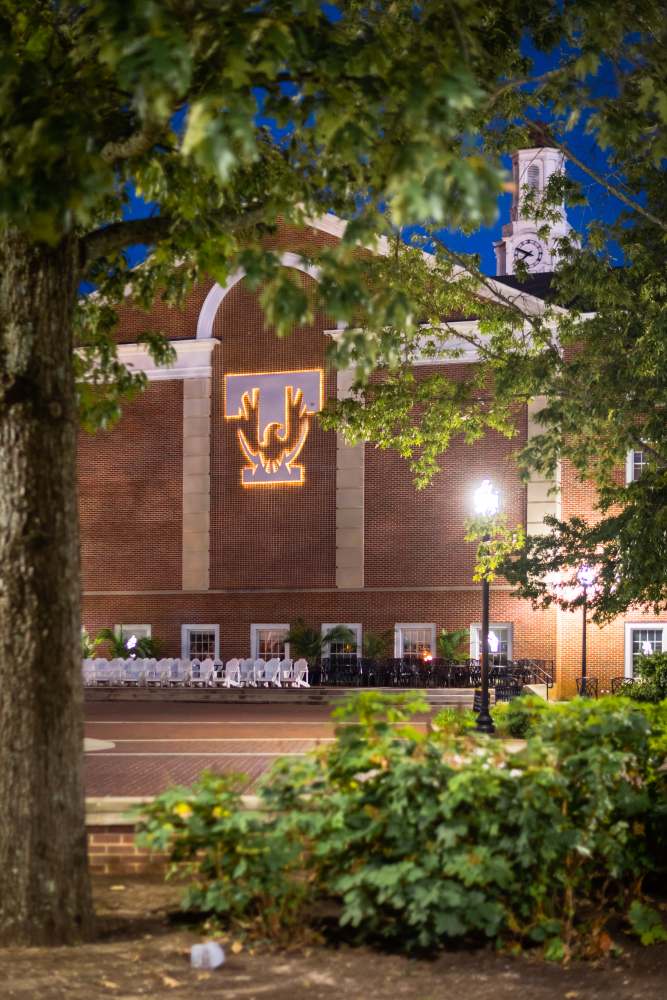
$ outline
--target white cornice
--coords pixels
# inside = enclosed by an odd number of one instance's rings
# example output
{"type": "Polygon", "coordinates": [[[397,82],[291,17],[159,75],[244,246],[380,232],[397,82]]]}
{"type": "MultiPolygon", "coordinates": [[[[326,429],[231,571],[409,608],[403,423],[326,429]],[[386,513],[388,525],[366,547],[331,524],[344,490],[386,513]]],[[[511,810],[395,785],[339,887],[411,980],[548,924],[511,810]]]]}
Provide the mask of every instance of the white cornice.
{"type": "Polygon", "coordinates": [[[181,380],[191,378],[211,377],[211,355],[214,347],[221,342],[215,338],[204,340],[175,340],[170,342],[178,355],[174,366],[157,366],[148,353],[146,345],[130,344],[120,344],[117,350],[119,360],[133,372],[145,372],[149,381],[170,380],[181,380]]]}

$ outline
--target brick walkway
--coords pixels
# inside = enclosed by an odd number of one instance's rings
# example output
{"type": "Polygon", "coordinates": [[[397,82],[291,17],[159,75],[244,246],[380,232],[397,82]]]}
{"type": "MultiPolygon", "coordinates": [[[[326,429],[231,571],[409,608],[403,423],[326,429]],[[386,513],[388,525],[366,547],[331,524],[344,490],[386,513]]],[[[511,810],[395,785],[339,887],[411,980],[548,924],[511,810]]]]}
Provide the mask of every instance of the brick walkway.
{"type": "Polygon", "coordinates": [[[219,773],[231,772],[247,774],[250,790],[280,756],[293,754],[301,755],[335,736],[329,706],[295,705],[251,705],[146,703],[125,703],[101,702],[86,705],[85,737],[115,745],[86,752],[86,794],[90,797],[154,796],[173,784],[192,784],[204,768],[219,773]]]}
{"type": "Polygon", "coordinates": [[[177,705],[144,703],[125,704],[103,703],[86,706],[86,737],[115,744],[112,748],[88,751],[86,755],[86,792],[89,797],[118,796],[149,796],[158,794],[172,784],[191,784],[205,768],[218,773],[231,772],[247,774],[251,788],[279,756],[294,754],[302,755],[322,742],[334,738],[329,707],[313,706],[177,705]]]}

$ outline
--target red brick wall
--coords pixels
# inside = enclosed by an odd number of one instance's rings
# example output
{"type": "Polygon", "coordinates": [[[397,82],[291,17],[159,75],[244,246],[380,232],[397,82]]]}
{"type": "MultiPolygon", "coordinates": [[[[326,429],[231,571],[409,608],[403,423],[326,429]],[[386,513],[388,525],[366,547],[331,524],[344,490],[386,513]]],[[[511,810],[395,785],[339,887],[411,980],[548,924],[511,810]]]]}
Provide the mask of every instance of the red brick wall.
{"type": "Polygon", "coordinates": [[[192,290],[185,300],[183,310],[177,306],[169,307],[158,295],[155,299],[153,309],[148,314],[133,306],[130,298],[118,310],[120,320],[116,334],[117,341],[121,343],[134,343],[140,334],[150,331],[160,332],[170,339],[195,339],[198,319],[201,308],[207,295],[214,283],[213,279],[207,279],[192,290]]]}
{"type": "MultiPolygon", "coordinates": [[[[365,495],[365,586],[435,586],[468,585],[472,582],[476,545],[464,541],[464,521],[473,511],[473,494],[484,478],[490,478],[501,494],[502,510],[507,513],[509,525],[526,524],[526,489],[520,483],[514,465],[509,456],[524,445],[527,426],[525,412],[518,419],[518,434],[512,441],[493,431],[473,445],[468,445],[458,436],[439,460],[440,471],[426,488],[417,491],[409,462],[394,451],[383,451],[370,444],[366,446],[365,495]]],[[[466,369],[462,366],[448,366],[454,378],[466,369]]],[[[418,374],[424,376],[437,368],[418,368],[418,374]]]]}
{"type": "MultiPolygon", "coordinates": [[[[435,622],[438,630],[464,627],[481,620],[481,590],[477,587],[469,590],[434,591],[346,591],[237,593],[209,594],[84,596],[84,623],[91,634],[110,620],[152,623],[155,634],[164,635],[168,643],[165,656],[180,656],[180,628],[183,623],[220,624],[222,660],[237,656],[250,656],[250,625],[255,622],[277,623],[292,622],[301,614],[311,626],[318,628],[325,622],[361,622],[364,630],[379,632],[392,628],[397,622],[435,622]]],[[[492,584],[490,603],[491,622],[514,622],[514,652],[517,657],[532,656],[555,660],[556,616],[554,612],[532,613],[529,604],[511,599],[509,589],[495,589],[492,584]]]]}
{"type": "Polygon", "coordinates": [[[129,874],[166,871],[167,856],[136,845],[134,827],[129,825],[91,826],[87,827],[89,871],[93,874],[129,874]]]}
{"type": "MultiPolygon", "coordinates": [[[[251,295],[241,281],[225,297],[215,320],[213,334],[223,342],[213,354],[211,466],[211,588],[237,588],[318,587],[335,585],[335,524],[336,442],[335,433],[322,431],[315,416],[309,416],[309,432],[297,463],[303,466],[305,479],[302,485],[242,486],[241,470],[248,464],[238,442],[239,421],[224,418],[224,374],[324,369],[327,340],[322,331],[332,325],[321,313],[316,316],[314,324],[295,329],[289,337],[277,339],[273,327],[267,326],[256,295],[251,295]]],[[[324,396],[336,394],[336,374],[330,371],[325,374],[324,396]]],[[[304,277],[304,283],[312,285],[312,279],[304,277]]]]}
{"type": "MultiPolygon", "coordinates": [[[[85,591],[180,589],[182,572],[182,466],[183,382],[170,380],[150,383],[148,389],[123,407],[123,417],[114,429],[89,435],[81,431],[79,442],[79,486],[83,583],[85,591]]],[[[111,621],[107,618],[102,624],[111,625],[123,620],[111,621]]]]}

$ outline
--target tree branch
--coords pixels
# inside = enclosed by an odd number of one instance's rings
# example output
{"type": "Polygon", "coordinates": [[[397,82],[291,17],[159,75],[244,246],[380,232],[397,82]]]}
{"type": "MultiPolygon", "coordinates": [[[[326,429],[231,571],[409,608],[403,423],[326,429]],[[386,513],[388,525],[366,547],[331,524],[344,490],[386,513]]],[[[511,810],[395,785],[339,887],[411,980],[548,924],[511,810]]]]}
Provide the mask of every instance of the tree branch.
{"type": "Polygon", "coordinates": [[[124,140],[113,142],[107,142],[102,149],[100,155],[105,162],[111,165],[117,160],[143,155],[157,142],[163,130],[164,124],[153,119],[147,119],[142,129],[124,140]]]}
{"type": "Polygon", "coordinates": [[[503,94],[509,90],[533,83],[538,84],[549,80],[555,76],[567,72],[576,60],[572,60],[563,66],[558,67],[539,76],[535,77],[527,77],[522,79],[512,80],[505,83],[498,89],[489,95],[486,104],[493,103],[503,94]]]}
{"type": "MultiPolygon", "coordinates": [[[[154,216],[146,218],[118,222],[97,230],[79,239],[81,268],[83,276],[98,259],[120,250],[127,246],[140,244],[151,245],[170,238],[174,233],[179,222],[173,216],[154,216]]],[[[246,211],[227,215],[211,216],[210,222],[222,231],[235,232],[256,225],[265,216],[265,209],[262,204],[246,211]]]]}
{"type": "Polygon", "coordinates": [[[560,149],[566,157],[625,204],[642,215],[665,231],[667,231],[667,222],[661,220],[646,209],[640,204],[629,197],[574,155],[566,144],[561,142],[552,135],[539,126],[536,122],[519,115],[520,120],[549,140],[550,145],[560,149]]]}
{"type": "Polygon", "coordinates": [[[142,244],[151,245],[169,238],[174,220],[168,216],[155,216],[151,218],[128,220],[112,224],[88,234],[79,240],[82,274],[86,273],[97,260],[131,245],[142,244]]]}
{"type": "Polygon", "coordinates": [[[662,469],[667,468],[667,460],[657,451],[648,445],[637,436],[630,433],[629,437],[632,443],[644,452],[649,454],[655,461],[657,466],[662,469]]]}

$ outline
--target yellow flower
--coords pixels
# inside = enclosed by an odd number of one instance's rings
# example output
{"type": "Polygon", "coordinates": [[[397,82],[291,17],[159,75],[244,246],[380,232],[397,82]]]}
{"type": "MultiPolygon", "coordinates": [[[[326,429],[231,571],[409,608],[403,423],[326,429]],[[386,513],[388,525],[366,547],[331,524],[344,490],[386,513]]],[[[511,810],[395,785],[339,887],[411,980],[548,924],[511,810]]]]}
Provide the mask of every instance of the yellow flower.
{"type": "Polygon", "coordinates": [[[192,814],[192,810],[187,803],[179,803],[173,807],[173,811],[179,816],[184,819],[189,818],[192,814]]]}
{"type": "Polygon", "coordinates": [[[219,818],[226,818],[232,815],[229,810],[224,810],[219,805],[212,810],[213,815],[219,818]]]}

